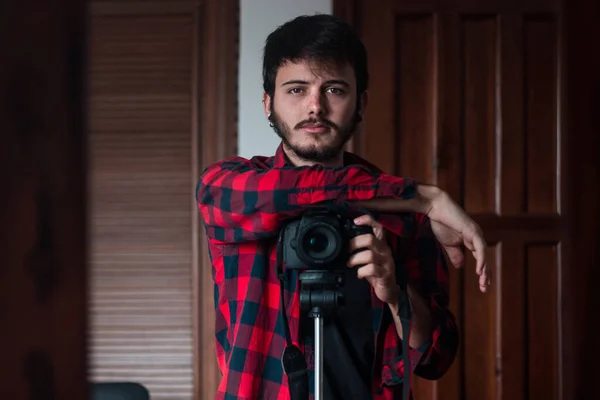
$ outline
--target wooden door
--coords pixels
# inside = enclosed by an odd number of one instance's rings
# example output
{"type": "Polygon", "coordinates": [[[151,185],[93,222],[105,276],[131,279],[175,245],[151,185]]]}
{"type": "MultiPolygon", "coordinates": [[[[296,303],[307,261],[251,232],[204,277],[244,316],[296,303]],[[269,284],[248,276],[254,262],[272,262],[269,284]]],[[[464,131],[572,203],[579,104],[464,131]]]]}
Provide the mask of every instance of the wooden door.
{"type": "Polygon", "coordinates": [[[369,52],[370,100],[366,113],[364,130],[353,142],[353,149],[391,174],[414,177],[444,187],[481,224],[489,244],[489,256],[494,272],[493,286],[487,295],[479,292],[473,263],[469,260],[466,270],[451,270],[451,306],[458,319],[462,338],[458,357],[449,372],[438,383],[415,379],[415,393],[418,400],[439,399],[512,400],[561,398],[562,379],[560,345],[562,330],[559,283],[564,269],[571,267],[561,255],[565,238],[563,229],[564,167],[562,124],[563,111],[559,3],[554,1],[387,0],[373,4],[367,1],[339,3],[336,10],[354,23],[362,36],[369,52]]]}

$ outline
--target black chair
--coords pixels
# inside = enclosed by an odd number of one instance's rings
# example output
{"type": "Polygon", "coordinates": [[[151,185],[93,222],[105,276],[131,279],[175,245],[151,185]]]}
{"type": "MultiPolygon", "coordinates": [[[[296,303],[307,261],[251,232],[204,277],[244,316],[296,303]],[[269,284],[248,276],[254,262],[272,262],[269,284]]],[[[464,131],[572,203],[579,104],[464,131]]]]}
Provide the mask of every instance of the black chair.
{"type": "Polygon", "coordinates": [[[141,384],[133,382],[94,382],[92,385],[92,393],[91,400],[149,400],[150,396],[149,391],[141,384]]]}

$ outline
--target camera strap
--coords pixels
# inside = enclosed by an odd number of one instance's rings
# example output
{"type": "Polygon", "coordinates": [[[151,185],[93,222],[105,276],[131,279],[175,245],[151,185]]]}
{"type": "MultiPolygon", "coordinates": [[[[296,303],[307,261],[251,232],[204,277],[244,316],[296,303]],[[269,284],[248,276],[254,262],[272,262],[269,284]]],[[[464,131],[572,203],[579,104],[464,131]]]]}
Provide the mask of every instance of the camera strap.
{"type": "Polygon", "coordinates": [[[412,365],[411,364],[409,350],[409,344],[411,328],[412,312],[412,307],[406,288],[406,284],[403,284],[402,293],[398,314],[400,319],[403,333],[402,348],[402,356],[404,369],[403,374],[403,400],[408,400],[411,383],[410,381],[412,365]]]}
{"type": "Polygon", "coordinates": [[[282,355],[282,365],[284,373],[288,376],[288,384],[290,391],[290,396],[291,400],[309,400],[308,367],[303,353],[297,346],[293,344],[290,331],[288,318],[285,305],[284,287],[285,277],[283,269],[283,260],[282,249],[284,230],[281,230],[279,234],[276,258],[278,276],[280,284],[280,310],[283,320],[286,339],[286,346],[282,355]]]}

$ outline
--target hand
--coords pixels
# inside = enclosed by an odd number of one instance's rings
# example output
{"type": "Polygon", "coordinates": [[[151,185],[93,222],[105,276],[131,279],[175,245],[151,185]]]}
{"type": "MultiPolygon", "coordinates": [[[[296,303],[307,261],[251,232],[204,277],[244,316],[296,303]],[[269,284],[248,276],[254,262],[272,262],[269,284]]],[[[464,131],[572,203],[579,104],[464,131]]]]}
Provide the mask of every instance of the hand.
{"type": "Polygon", "coordinates": [[[417,196],[411,199],[379,198],[355,202],[359,207],[363,207],[375,212],[392,213],[414,212],[427,215],[430,219],[433,232],[446,251],[450,261],[457,269],[464,265],[464,256],[461,248],[462,244],[471,251],[476,261],[476,273],[480,276],[479,281],[480,290],[486,293],[491,279],[491,272],[488,265],[486,252],[487,246],[480,228],[466,213],[466,212],[453,201],[448,194],[438,187],[432,185],[420,184],[416,186],[417,196]]]}
{"type": "Polygon", "coordinates": [[[362,265],[357,271],[357,275],[359,279],[366,279],[374,289],[376,296],[382,301],[389,304],[397,303],[400,292],[399,287],[396,282],[395,269],[395,264],[390,247],[385,240],[385,233],[383,227],[369,215],[363,215],[354,220],[355,224],[360,225],[370,225],[373,229],[373,234],[365,234],[354,237],[350,242],[349,249],[351,253],[357,250],[361,250],[358,253],[351,255],[348,261],[348,267],[353,268],[362,265]]]}
{"type": "Polygon", "coordinates": [[[432,230],[437,239],[445,249],[449,259],[456,269],[464,266],[465,261],[461,246],[464,245],[473,255],[476,261],[476,273],[480,276],[479,281],[479,287],[482,292],[486,292],[491,280],[491,272],[487,262],[487,245],[480,227],[469,217],[467,213],[452,200],[446,193],[442,193],[433,200],[430,208],[427,214],[431,221],[432,230]]]}

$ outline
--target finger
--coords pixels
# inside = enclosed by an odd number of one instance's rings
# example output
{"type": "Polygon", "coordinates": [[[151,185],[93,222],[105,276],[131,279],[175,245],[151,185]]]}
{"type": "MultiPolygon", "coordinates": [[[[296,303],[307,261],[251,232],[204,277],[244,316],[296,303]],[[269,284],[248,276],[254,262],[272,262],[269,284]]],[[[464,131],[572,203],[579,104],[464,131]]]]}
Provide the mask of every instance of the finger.
{"type": "Polygon", "coordinates": [[[484,293],[487,292],[488,286],[489,286],[489,282],[487,274],[487,272],[485,272],[480,276],[479,281],[480,290],[484,293]]]}
{"type": "Polygon", "coordinates": [[[372,278],[380,278],[385,276],[385,269],[381,266],[377,264],[373,263],[368,264],[363,266],[357,269],[357,276],[359,279],[372,278]]]}
{"type": "Polygon", "coordinates": [[[370,226],[373,228],[373,232],[377,238],[382,239],[384,234],[383,226],[370,215],[366,214],[356,218],[354,221],[355,224],[361,226],[370,226]]]}
{"type": "Polygon", "coordinates": [[[387,243],[371,234],[364,234],[356,237],[350,240],[348,248],[348,252],[351,253],[364,250],[369,249],[379,254],[383,255],[387,255],[390,251],[389,247],[387,243]]]}
{"type": "Polygon", "coordinates": [[[487,263],[485,266],[484,264],[483,272],[480,278],[480,281],[484,283],[485,285],[489,287],[491,283],[492,273],[490,266],[487,263]]]}
{"type": "Polygon", "coordinates": [[[377,223],[372,216],[368,214],[364,214],[354,219],[354,223],[357,225],[368,225],[372,226],[377,223]]]}
{"type": "Polygon", "coordinates": [[[462,268],[464,265],[465,258],[463,252],[460,248],[456,247],[454,247],[446,246],[445,249],[449,259],[450,263],[456,268],[462,268]]]}
{"type": "Polygon", "coordinates": [[[491,268],[487,263],[484,268],[484,273],[486,276],[488,281],[488,285],[490,285],[493,277],[493,273],[491,268]]]}
{"type": "Polygon", "coordinates": [[[477,262],[476,267],[476,271],[478,275],[482,275],[484,266],[487,262],[487,258],[486,245],[482,237],[476,234],[473,240],[474,252],[474,256],[477,262]]]}
{"type": "Polygon", "coordinates": [[[475,249],[476,249],[473,243],[469,238],[468,240],[465,236],[464,240],[464,244],[465,248],[466,248],[472,252],[475,257],[475,249]]]}
{"type": "Polygon", "coordinates": [[[349,249],[348,247],[349,252],[353,252],[359,249],[365,249],[374,247],[375,243],[375,239],[374,235],[370,234],[362,234],[351,239],[349,243],[349,249]]]}
{"type": "Polygon", "coordinates": [[[377,263],[376,253],[371,250],[363,250],[349,257],[347,265],[352,268],[361,265],[365,265],[371,263],[377,263]]]}

